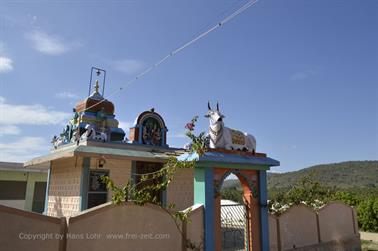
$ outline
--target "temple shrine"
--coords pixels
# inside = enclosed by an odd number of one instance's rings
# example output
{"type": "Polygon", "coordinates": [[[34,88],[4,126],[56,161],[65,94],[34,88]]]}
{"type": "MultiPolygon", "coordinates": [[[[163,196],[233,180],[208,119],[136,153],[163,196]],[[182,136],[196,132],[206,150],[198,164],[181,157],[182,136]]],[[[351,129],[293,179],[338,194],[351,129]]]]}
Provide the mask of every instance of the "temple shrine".
{"type": "Polygon", "coordinates": [[[209,148],[204,155],[186,152],[185,149],[170,147],[167,141],[168,129],[162,116],[152,108],[137,114],[134,125],[130,128],[129,138],[125,137],[124,129],[120,128],[115,113],[115,105],[99,92],[99,82],[96,80],[93,92],[86,98],[78,103],[73,110],[73,115],[60,135],[53,138],[53,149],[50,154],[35,158],[25,163],[27,167],[46,166],[48,177],[44,214],[52,216],[73,216],[85,210],[107,202],[111,199],[111,194],[100,180],[100,176],[109,176],[117,186],[124,186],[128,181],[139,182],[140,175],[160,170],[169,157],[174,156],[183,161],[194,160],[196,164],[194,169],[178,169],[168,188],[155,195],[164,207],[173,202],[179,211],[197,204],[204,204],[204,242],[206,251],[221,250],[222,234],[220,189],[228,174],[234,174],[241,183],[245,207],[245,232],[243,242],[243,250],[268,250],[267,186],[266,181],[266,172],[272,166],[278,166],[279,162],[255,151],[256,143],[255,137],[224,126],[223,121],[224,116],[220,113],[218,104],[216,109],[211,109],[210,105],[206,116],[210,120],[209,148]]]}

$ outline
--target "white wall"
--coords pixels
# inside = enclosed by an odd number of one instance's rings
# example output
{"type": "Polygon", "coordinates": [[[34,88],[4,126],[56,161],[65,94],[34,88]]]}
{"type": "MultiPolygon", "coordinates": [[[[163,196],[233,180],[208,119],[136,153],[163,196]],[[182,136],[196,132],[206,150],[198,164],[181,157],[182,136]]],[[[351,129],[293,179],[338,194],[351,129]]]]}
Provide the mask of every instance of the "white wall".
{"type": "Polygon", "coordinates": [[[19,209],[22,209],[23,210],[25,206],[25,200],[0,200],[0,205],[2,205],[11,207],[19,209]]]}

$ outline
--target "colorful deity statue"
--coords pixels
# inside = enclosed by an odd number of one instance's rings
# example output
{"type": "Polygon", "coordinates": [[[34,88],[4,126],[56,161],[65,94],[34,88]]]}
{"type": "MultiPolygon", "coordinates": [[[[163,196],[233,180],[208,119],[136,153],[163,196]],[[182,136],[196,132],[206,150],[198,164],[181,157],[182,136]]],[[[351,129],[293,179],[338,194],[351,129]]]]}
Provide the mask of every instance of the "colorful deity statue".
{"type": "Polygon", "coordinates": [[[73,115],[58,138],[56,135],[52,140],[55,149],[58,146],[72,142],[78,142],[81,140],[95,140],[105,142],[112,141],[116,141],[120,142],[124,140],[125,134],[122,128],[118,128],[119,122],[115,118],[114,111],[114,107],[113,103],[105,99],[99,92],[99,83],[97,80],[94,89],[94,90],[90,96],[79,102],[73,110],[73,115]],[[92,135],[89,138],[88,135],[92,135]]]}
{"type": "Polygon", "coordinates": [[[130,141],[133,143],[149,145],[167,147],[166,140],[166,133],[168,130],[162,117],[152,108],[151,110],[142,113],[135,119],[134,127],[130,128],[130,141]]]}
{"type": "Polygon", "coordinates": [[[76,129],[77,131],[78,125],[79,113],[77,112],[75,108],[73,108],[73,113],[74,113],[72,118],[69,122],[68,126],[69,126],[68,138],[67,139],[69,142],[74,141],[74,136],[76,129]]]}
{"type": "Polygon", "coordinates": [[[105,132],[106,131],[105,127],[106,128],[107,115],[106,114],[104,106],[103,108],[102,106],[101,110],[96,113],[97,125],[97,129],[101,131],[101,132],[105,132]]]}

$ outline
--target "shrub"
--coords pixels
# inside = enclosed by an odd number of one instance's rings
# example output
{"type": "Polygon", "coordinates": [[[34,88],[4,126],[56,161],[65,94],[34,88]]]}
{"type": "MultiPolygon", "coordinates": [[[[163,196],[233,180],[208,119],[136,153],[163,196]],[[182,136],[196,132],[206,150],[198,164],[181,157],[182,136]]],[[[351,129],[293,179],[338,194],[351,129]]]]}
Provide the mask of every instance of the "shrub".
{"type": "Polygon", "coordinates": [[[374,198],[372,198],[367,200],[363,201],[359,204],[357,209],[359,226],[362,230],[367,231],[374,232],[378,232],[378,199],[374,198]]]}
{"type": "Polygon", "coordinates": [[[361,230],[373,232],[378,232],[378,197],[376,188],[356,188],[352,190],[343,190],[336,187],[331,188],[327,187],[316,181],[314,181],[311,176],[306,176],[299,182],[289,189],[280,190],[274,189],[270,193],[272,197],[268,204],[270,212],[279,214],[285,211],[293,205],[296,205],[302,203],[316,209],[331,201],[341,201],[348,205],[356,208],[358,216],[358,223],[361,230]]]}
{"type": "Polygon", "coordinates": [[[229,200],[240,203],[242,204],[243,202],[242,196],[243,192],[236,189],[233,189],[229,188],[227,189],[222,189],[221,192],[221,198],[227,200],[229,200]]]}

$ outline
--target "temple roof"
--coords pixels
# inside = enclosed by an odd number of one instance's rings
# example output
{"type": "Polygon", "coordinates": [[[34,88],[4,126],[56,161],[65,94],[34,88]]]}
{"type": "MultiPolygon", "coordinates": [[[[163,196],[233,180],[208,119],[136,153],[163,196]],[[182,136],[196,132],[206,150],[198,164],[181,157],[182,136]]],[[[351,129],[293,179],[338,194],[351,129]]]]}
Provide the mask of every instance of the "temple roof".
{"type": "Polygon", "coordinates": [[[184,153],[177,158],[182,161],[191,161],[195,160],[199,166],[206,167],[219,167],[247,169],[255,169],[267,170],[273,166],[279,166],[280,162],[274,159],[260,155],[245,155],[213,151],[209,151],[201,156],[196,153],[184,153]]]}
{"type": "Polygon", "coordinates": [[[95,89],[91,95],[85,99],[79,102],[76,106],[76,111],[79,112],[87,111],[92,112],[97,112],[102,110],[100,109],[104,109],[104,112],[109,115],[113,115],[114,113],[114,104],[110,101],[106,99],[100,94],[98,90],[99,88],[98,81],[96,81],[95,89]]]}
{"type": "Polygon", "coordinates": [[[31,167],[38,166],[41,164],[45,164],[51,161],[59,159],[75,157],[75,156],[82,157],[102,157],[100,156],[114,157],[118,159],[123,159],[147,161],[160,162],[166,161],[169,157],[178,155],[177,151],[182,153],[183,149],[162,147],[158,146],[152,146],[140,145],[125,143],[106,143],[95,141],[85,140],[87,141],[81,141],[79,145],[75,143],[67,144],[55,150],[51,153],[46,155],[34,158],[24,163],[24,167],[31,167]]]}

